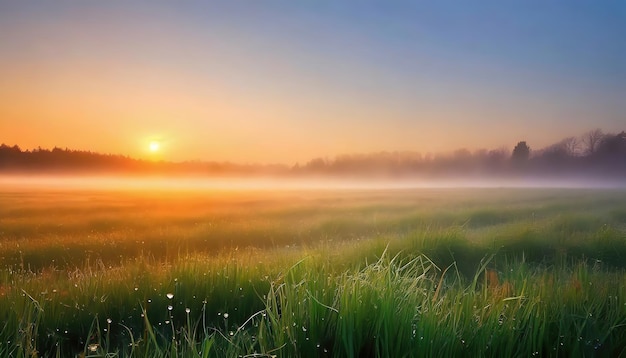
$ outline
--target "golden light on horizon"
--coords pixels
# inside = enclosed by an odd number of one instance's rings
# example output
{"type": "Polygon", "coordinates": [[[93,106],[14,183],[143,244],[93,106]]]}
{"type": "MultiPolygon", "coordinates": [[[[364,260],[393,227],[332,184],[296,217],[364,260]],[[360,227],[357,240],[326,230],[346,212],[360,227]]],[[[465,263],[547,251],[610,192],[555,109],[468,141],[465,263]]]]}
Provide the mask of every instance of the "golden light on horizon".
{"type": "Polygon", "coordinates": [[[626,101],[622,100],[623,87],[615,51],[622,42],[615,29],[626,23],[584,11],[562,12],[565,17],[549,53],[528,34],[539,30],[550,34],[555,24],[544,17],[529,29],[523,11],[487,8],[464,17],[442,33],[439,26],[448,26],[447,16],[456,16],[445,7],[422,11],[408,5],[406,11],[393,12],[397,26],[389,27],[387,17],[376,14],[354,16],[331,6],[312,6],[324,16],[310,16],[306,6],[292,8],[295,21],[285,21],[278,10],[242,11],[198,4],[156,5],[149,11],[113,2],[89,2],[79,7],[58,7],[51,15],[43,6],[16,4],[11,11],[0,11],[0,30],[11,35],[0,39],[0,99],[0,142],[27,149],[57,147],[119,154],[137,158],[178,162],[199,160],[292,165],[346,154],[403,151],[444,154],[463,148],[470,150],[512,148],[522,139],[536,150],[595,128],[621,133],[626,101]],[[500,16],[521,16],[501,33],[493,33],[473,24],[490,19],[489,11],[497,11],[500,16]],[[440,24],[414,20],[431,10],[440,24]],[[589,33],[578,28],[580,23],[597,32],[589,33]],[[577,56],[581,53],[606,54],[602,56],[577,56]],[[401,28],[407,32],[398,38],[396,31],[401,28]],[[476,51],[464,51],[470,42],[476,51]],[[260,44],[272,44],[272,52],[260,44]],[[416,37],[425,41],[407,41],[416,37]]]}

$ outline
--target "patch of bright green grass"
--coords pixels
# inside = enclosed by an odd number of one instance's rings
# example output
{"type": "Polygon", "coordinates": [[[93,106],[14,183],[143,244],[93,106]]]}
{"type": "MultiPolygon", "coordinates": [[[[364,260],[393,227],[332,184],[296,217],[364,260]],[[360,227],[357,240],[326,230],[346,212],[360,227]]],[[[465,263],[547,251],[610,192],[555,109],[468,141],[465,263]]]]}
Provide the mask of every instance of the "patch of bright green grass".
{"type": "Polygon", "coordinates": [[[100,193],[2,193],[0,228],[0,357],[60,356],[111,357],[359,356],[366,357],[445,356],[618,356],[626,353],[626,309],[625,272],[626,236],[620,218],[626,193],[615,191],[539,190],[463,190],[290,193],[236,193],[195,195],[100,193]]]}

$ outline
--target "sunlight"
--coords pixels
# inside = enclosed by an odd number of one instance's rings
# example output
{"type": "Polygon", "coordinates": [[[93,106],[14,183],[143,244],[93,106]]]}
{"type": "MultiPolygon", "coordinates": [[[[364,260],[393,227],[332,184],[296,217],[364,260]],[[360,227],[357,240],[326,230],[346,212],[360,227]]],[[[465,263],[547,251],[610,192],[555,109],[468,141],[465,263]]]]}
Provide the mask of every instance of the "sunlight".
{"type": "Polygon", "coordinates": [[[156,141],[152,141],[151,143],[150,141],[149,148],[150,152],[158,152],[160,148],[160,143],[156,141]]]}

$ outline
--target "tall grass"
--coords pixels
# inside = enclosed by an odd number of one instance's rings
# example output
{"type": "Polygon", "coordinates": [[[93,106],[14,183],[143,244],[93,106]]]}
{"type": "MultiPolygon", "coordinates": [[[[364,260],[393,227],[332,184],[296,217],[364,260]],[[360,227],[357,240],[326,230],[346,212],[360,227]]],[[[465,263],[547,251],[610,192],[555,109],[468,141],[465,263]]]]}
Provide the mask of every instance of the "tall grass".
{"type": "Polygon", "coordinates": [[[626,354],[626,296],[624,262],[626,235],[618,214],[624,205],[613,199],[623,192],[552,191],[510,192],[421,192],[289,194],[277,199],[266,194],[258,197],[165,198],[155,206],[155,197],[120,196],[92,204],[100,209],[73,216],[92,206],[76,199],[100,197],[96,192],[72,196],[57,194],[52,202],[37,202],[35,193],[4,199],[4,203],[22,203],[20,209],[2,209],[0,250],[0,356],[15,357],[52,356],[126,357],[352,356],[371,357],[436,356],[617,356],[626,354]],[[65,209],[55,220],[68,231],[20,229],[45,221],[42,214],[58,204],[65,209]],[[115,225],[111,232],[106,225],[86,229],[80,221],[105,216],[115,225]],[[223,211],[211,206],[211,200],[221,203],[223,211]],[[553,209],[566,202],[568,210],[553,209]],[[154,207],[156,213],[137,214],[154,207]],[[600,208],[589,213],[587,206],[600,208]]]}

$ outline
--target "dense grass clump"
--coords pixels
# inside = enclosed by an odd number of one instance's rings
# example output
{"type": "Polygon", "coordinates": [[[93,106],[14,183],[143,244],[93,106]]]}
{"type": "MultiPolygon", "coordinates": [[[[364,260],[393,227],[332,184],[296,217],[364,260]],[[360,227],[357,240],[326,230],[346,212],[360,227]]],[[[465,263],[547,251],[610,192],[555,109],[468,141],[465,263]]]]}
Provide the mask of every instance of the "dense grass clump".
{"type": "Polygon", "coordinates": [[[3,193],[0,219],[0,356],[180,357],[299,356],[305,357],[504,356],[618,356],[626,354],[626,260],[626,233],[620,213],[625,210],[626,194],[615,190],[449,190],[247,193],[133,193],[111,192],[3,193]]]}

